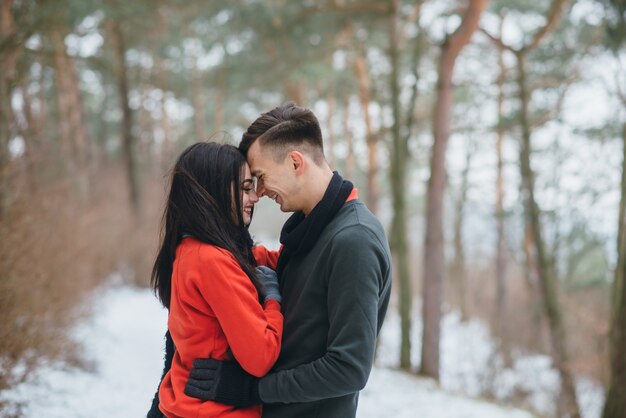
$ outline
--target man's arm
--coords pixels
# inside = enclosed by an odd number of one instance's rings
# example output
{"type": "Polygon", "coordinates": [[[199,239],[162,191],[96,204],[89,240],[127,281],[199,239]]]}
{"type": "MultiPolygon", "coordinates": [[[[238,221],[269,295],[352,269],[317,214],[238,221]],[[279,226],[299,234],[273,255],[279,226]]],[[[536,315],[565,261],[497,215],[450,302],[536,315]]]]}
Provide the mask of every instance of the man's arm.
{"type": "Polygon", "coordinates": [[[292,369],[271,373],[259,381],[259,394],[264,403],[283,403],[306,402],[341,396],[361,390],[367,382],[373,361],[378,324],[378,308],[382,283],[389,270],[389,259],[385,249],[373,232],[360,225],[343,229],[334,237],[329,258],[327,285],[328,290],[327,301],[329,328],[327,351],[322,357],[310,363],[301,365],[292,369]]]}
{"type": "Polygon", "coordinates": [[[159,403],[158,392],[159,394],[159,388],[166,374],[170,370],[175,350],[175,346],[172,338],[170,334],[169,330],[167,330],[165,336],[165,346],[164,363],[164,367],[160,382],[156,392],[153,398],[151,406],[147,414],[147,418],[165,418],[164,414],[160,411],[158,407],[159,403]]]}

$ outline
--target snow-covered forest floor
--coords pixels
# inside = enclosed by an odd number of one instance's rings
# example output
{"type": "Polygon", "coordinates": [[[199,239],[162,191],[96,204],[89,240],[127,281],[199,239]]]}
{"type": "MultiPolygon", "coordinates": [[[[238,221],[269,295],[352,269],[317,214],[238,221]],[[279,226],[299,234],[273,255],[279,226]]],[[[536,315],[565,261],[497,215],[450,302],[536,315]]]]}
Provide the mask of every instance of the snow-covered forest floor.
{"type": "MultiPolygon", "coordinates": [[[[162,370],[163,337],[167,315],[150,290],[132,288],[112,281],[96,291],[89,302],[92,306],[92,315],[77,326],[73,333],[76,343],[82,345],[89,367],[85,369],[71,368],[57,364],[45,364],[24,383],[0,395],[1,400],[9,400],[21,410],[20,416],[28,418],[121,418],[145,416],[162,370]]],[[[378,359],[367,386],[360,395],[358,418],[460,417],[473,418],[532,418],[532,413],[495,404],[472,397],[484,393],[485,385],[492,385],[498,398],[505,400],[517,390],[529,390],[529,405],[539,412],[549,414],[553,405],[553,392],[558,379],[547,358],[538,356],[520,359],[513,370],[506,371],[495,376],[489,374],[489,362],[496,361],[486,328],[478,320],[462,324],[455,315],[446,315],[443,325],[442,352],[442,389],[432,381],[395,370],[399,340],[397,315],[391,311],[382,333],[378,359]]],[[[585,418],[597,418],[602,404],[602,392],[590,383],[578,382],[585,418]]],[[[6,417],[18,415],[17,409],[5,409],[0,415],[6,417]]],[[[415,324],[415,333],[421,325],[415,324]]],[[[413,352],[420,352],[415,346],[413,352]]]]}

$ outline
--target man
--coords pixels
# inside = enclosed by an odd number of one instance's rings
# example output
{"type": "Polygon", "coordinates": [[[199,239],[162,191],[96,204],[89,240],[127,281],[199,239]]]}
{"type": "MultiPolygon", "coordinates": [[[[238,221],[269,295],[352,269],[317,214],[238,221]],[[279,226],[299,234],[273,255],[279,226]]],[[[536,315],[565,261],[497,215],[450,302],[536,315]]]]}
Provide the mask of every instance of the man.
{"type": "Polygon", "coordinates": [[[187,395],[243,407],[264,402],[264,417],[275,418],[311,417],[340,418],[355,417],[359,392],[366,384],[373,362],[376,338],[383,322],[389,300],[391,285],[391,257],[384,231],[380,223],[358,198],[356,189],[329,168],[324,156],[321,130],[317,119],[311,111],[289,103],[263,114],[249,126],[240,143],[240,149],[246,154],[252,173],[257,179],[257,195],[272,198],[284,212],[295,212],[284,225],[281,235],[282,250],[277,267],[283,301],[284,329],[281,354],[272,371],[265,377],[257,379],[243,371],[236,362],[221,362],[211,359],[200,359],[195,362],[185,391],[187,395]]]}

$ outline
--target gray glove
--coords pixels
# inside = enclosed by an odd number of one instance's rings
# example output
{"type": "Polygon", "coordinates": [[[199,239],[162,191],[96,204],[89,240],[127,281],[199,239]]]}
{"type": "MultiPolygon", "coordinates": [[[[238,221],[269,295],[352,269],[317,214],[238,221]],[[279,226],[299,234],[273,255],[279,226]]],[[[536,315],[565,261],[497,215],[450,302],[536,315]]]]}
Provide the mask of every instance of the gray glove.
{"type": "Polygon", "coordinates": [[[264,266],[259,266],[255,268],[255,272],[258,278],[264,289],[264,302],[270,299],[273,299],[280,303],[281,303],[282,299],[279,291],[278,278],[276,272],[268,267],[264,266]]]}

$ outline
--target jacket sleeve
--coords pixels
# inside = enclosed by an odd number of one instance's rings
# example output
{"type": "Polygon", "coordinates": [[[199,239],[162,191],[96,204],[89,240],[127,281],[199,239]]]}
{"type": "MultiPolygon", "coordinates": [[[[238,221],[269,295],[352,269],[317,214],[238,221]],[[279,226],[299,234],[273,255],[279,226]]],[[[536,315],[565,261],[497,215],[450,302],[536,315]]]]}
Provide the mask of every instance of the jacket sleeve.
{"type": "Polygon", "coordinates": [[[370,230],[360,225],[341,230],[333,239],[326,278],[329,327],[326,353],[320,358],[292,369],[278,371],[270,374],[259,381],[259,393],[262,400],[267,403],[283,403],[306,402],[341,396],[359,391],[365,386],[372,367],[378,326],[378,315],[379,301],[384,288],[389,289],[382,283],[389,273],[389,258],[385,248],[370,230]]]}
{"type": "Polygon", "coordinates": [[[271,268],[275,270],[277,265],[278,260],[282,246],[279,251],[268,250],[265,246],[261,245],[257,245],[253,247],[253,254],[256,261],[258,265],[263,265],[271,268]]]}
{"type": "Polygon", "coordinates": [[[262,307],[259,302],[256,288],[231,254],[223,250],[205,248],[200,250],[200,262],[198,268],[202,274],[195,275],[194,286],[211,308],[217,319],[235,358],[244,370],[255,376],[260,377],[266,374],[276,361],[280,352],[283,322],[283,317],[280,311],[280,304],[274,300],[268,300],[262,307]]]}

